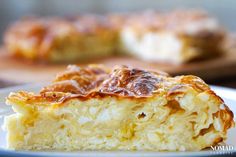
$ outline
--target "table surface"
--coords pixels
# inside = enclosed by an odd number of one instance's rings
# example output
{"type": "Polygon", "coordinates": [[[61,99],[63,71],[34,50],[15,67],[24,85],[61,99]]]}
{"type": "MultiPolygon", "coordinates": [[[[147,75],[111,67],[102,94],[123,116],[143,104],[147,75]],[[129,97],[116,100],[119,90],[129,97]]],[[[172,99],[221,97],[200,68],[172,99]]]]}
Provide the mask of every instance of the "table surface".
{"type": "Polygon", "coordinates": [[[226,78],[214,80],[207,82],[209,84],[220,86],[228,87],[231,88],[235,88],[236,90],[236,76],[232,77],[226,78]]]}

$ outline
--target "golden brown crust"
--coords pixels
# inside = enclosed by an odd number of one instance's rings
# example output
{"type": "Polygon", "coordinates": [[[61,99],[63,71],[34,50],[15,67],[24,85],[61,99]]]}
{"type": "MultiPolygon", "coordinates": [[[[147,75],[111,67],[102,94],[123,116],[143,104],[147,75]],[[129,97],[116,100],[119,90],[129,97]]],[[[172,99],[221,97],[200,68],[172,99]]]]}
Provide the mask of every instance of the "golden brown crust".
{"type": "Polygon", "coordinates": [[[125,66],[121,66],[123,67],[117,67],[113,70],[108,79],[104,80],[99,90],[99,92],[106,94],[113,94],[121,96],[127,96],[132,97],[130,96],[141,97],[145,97],[152,96],[154,92],[156,92],[161,85],[164,81],[164,77],[166,77],[166,74],[158,72],[151,72],[144,70],[132,68],[125,66]]]}
{"type": "MultiPolygon", "coordinates": [[[[195,76],[188,75],[184,76],[171,77],[167,74],[163,72],[159,71],[149,71],[141,69],[124,66],[116,66],[112,69],[99,65],[90,65],[86,67],[79,67],[74,65],[72,66],[68,66],[67,70],[63,73],[59,74],[53,82],[49,85],[43,88],[40,93],[42,97],[46,97],[52,93],[66,93],[73,97],[77,97],[76,96],[85,98],[88,97],[90,98],[96,95],[111,95],[121,97],[125,97],[144,98],[151,97],[162,92],[166,92],[168,97],[171,97],[185,93],[185,87],[190,87],[199,92],[207,91],[211,92],[212,95],[216,96],[214,92],[199,78],[195,76]]],[[[224,100],[219,99],[220,102],[224,100]]]]}
{"type": "Polygon", "coordinates": [[[125,66],[117,66],[112,70],[102,66],[90,65],[90,66],[82,68],[74,66],[69,66],[67,71],[63,73],[58,75],[52,84],[46,87],[41,90],[41,95],[50,92],[61,92],[75,94],[79,95],[83,97],[89,97],[97,95],[115,95],[123,97],[149,97],[160,88],[162,88],[165,81],[164,79],[167,78],[168,74],[161,72],[152,72],[144,70],[129,67],[125,66]]]}
{"type": "MultiPolygon", "coordinates": [[[[41,90],[41,94],[46,95],[44,94],[55,92],[60,92],[73,94],[73,97],[77,96],[86,98],[87,97],[93,97],[96,95],[111,95],[121,97],[127,97],[144,98],[151,97],[162,92],[166,92],[169,98],[174,97],[177,95],[185,94],[185,89],[190,87],[199,92],[208,91],[213,95],[217,97],[214,92],[210,90],[209,86],[206,85],[203,80],[195,76],[189,75],[183,76],[171,77],[167,74],[163,72],[159,71],[149,71],[141,69],[124,66],[116,66],[112,69],[107,68],[99,65],[90,65],[86,67],[69,66],[67,71],[58,75],[51,85],[46,86],[41,90]]],[[[223,100],[219,98],[219,101],[223,102],[223,100]]]]}
{"type": "MultiPolygon", "coordinates": [[[[58,75],[54,81],[49,85],[45,87],[41,90],[40,95],[36,95],[35,98],[46,99],[50,101],[56,101],[56,102],[70,98],[77,97],[83,99],[87,99],[92,97],[111,96],[123,97],[136,98],[148,98],[152,97],[161,93],[165,93],[167,95],[167,99],[173,99],[177,96],[183,95],[186,93],[186,89],[191,88],[198,92],[207,92],[211,95],[215,97],[217,102],[223,103],[223,100],[214,93],[204,81],[197,77],[191,75],[172,77],[165,73],[160,71],[151,71],[125,66],[116,66],[112,69],[110,69],[101,65],[90,65],[86,67],[79,67],[74,65],[72,66],[68,66],[68,69],[64,72],[58,75]]],[[[22,91],[23,97],[28,97],[24,96],[25,92],[22,91]]]]}
{"type": "Polygon", "coordinates": [[[104,67],[100,66],[90,65],[90,66],[82,68],[75,66],[68,66],[67,71],[58,75],[52,84],[42,89],[41,93],[48,92],[62,92],[74,94],[86,95],[97,88],[108,75],[109,70],[104,67]]]}

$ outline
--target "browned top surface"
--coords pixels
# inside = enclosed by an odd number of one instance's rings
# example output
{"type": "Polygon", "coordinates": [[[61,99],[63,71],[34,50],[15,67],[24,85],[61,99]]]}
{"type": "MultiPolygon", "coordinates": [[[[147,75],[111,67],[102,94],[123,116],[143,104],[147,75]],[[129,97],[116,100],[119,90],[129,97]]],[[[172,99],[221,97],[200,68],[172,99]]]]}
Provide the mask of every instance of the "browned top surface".
{"type": "Polygon", "coordinates": [[[67,70],[63,73],[58,75],[52,84],[44,88],[40,93],[51,92],[61,92],[68,93],[77,94],[85,96],[91,93],[99,93],[111,95],[143,97],[151,96],[154,91],[159,87],[157,86],[164,82],[164,78],[167,78],[167,74],[163,72],[152,72],[136,68],[132,68],[125,66],[116,66],[115,68],[111,69],[102,66],[94,65],[90,65],[83,68],[76,66],[69,66],[67,70]]]}
{"type": "Polygon", "coordinates": [[[168,100],[173,100],[177,96],[182,96],[187,93],[191,89],[198,93],[203,92],[208,92],[213,98],[216,103],[219,104],[223,103],[223,100],[214,93],[205,82],[198,77],[191,75],[185,75],[173,77],[170,76],[166,73],[160,71],[146,70],[139,68],[133,68],[129,66],[116,66],[111,69],[107,67],[100,65],[91,65],[84,67],[74,66],[68,66],[67,70],[62,73],[58,74],[54,80],[51,84],[43,88],[39,94],[35,94],[23,91],[18,93],[12,94],[8,97],[9,100],[14,102],[17,101],[25,101],[25,103],[29,104],[37,102],[37,104],[45,103],[49,102],[56,103],[60,104],[65,101],[73,98],[77,98],[81,100],[86,100],[92,98],[100,98],[109,96],[113,96],[119,98],[134,98],[137,100],[146,100],[153,97],[158,96],[165,98],[168,100]]]}
{"type": "MultiPolygon", "coordinates": [[[[54,81],[49,85],[43,88],[40,93],[42,97],[49,97],[57,100],[61,100],[61,96],[56,96],[51,94],[60,92],[69,94],[70,97],[78,97],[87,99],[91,97],[104,96],[110,95],[111,96],[125,97],[146,98],[151,97],[157,94],[163,93],[163,92],[170,96],[177,93],[182,91],[186,86],[193,88],[199,92],[210,90],[208,86],[199,78],[195,76],[189,75],[183,76],[171,77],[167,74],[163,72],[157,71],[151,71],[145,70],[138,68],[134,68],[126,66],[116,66],[112,69],[107,68],[100,65],[90,65],[86,67],[71,66],[70,65],[66,71],[58,75],[54,81]]],[[[221,99],[217,97],[218,101],[222,101],[221,99]]]]}

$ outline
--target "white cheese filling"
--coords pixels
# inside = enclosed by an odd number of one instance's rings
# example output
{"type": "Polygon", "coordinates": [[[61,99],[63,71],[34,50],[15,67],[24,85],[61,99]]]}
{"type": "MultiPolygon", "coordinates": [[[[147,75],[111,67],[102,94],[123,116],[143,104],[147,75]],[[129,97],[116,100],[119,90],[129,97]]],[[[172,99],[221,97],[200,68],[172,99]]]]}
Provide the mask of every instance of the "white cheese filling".
{"type": "Polygon", "coordinates": [[[123,49],[127,52],[144,60],[151,61],[171,62],[178,63],[182,61],[181,54],[183,47],[183,42],[176,36],[173,33],[169,32],[148,32],[144,34],[140,35],[128,28],[126,28],[122,30],[121,35],[121,40],[123,49]]]}

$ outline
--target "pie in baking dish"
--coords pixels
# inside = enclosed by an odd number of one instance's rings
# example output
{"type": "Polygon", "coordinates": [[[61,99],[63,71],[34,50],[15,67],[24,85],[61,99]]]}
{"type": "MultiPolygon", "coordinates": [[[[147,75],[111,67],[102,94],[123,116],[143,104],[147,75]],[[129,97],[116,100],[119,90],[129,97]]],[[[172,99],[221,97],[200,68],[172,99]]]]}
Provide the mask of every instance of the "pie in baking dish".
{"type": "Polygon", "coordinates": [[[172,77],[163,72],[157,71],[151,71],[124,66],[117,66],[112,69],[99,65],[90,65],[86,67],[69,66],[66,71],[58,75],[52,83],[43,88],[40,93],[35,93],[24,91],[12,93],[7,97],[6,104],[11,105],[15,113],[5,117],[4,127],[7,132],[7,140],[9,149],[24,150],[61,150],[65,151],[80,150],[141,150],[164,151],[197,151],[218,144],[226,139],[228,129],[234,126],[233,115],[232,111],[225,105],[223,100],[213,92],[207,84],[198,77],[190,75],[172,77]]]}
{"type": "Polygon", "coordinates": [[[143,60],[156,62],[183,63],[196,59],[214,57],[220,54],[224,51],[223,44],[225,33],[215,18],[211,17],[202,11],[196,10],[190,10],[186,11],[180,10],[164,13],[156,12],[147,12],[124,14],[112,14],[100,16],[98,15],[83,15],[72,18],[28,18],[20,20],[11,26],[6,33],[5,38],[5,46],[12,55],[31,60],[37,60],[47,62],[72,62],[117,55],[132,55],[143,60]]]}

